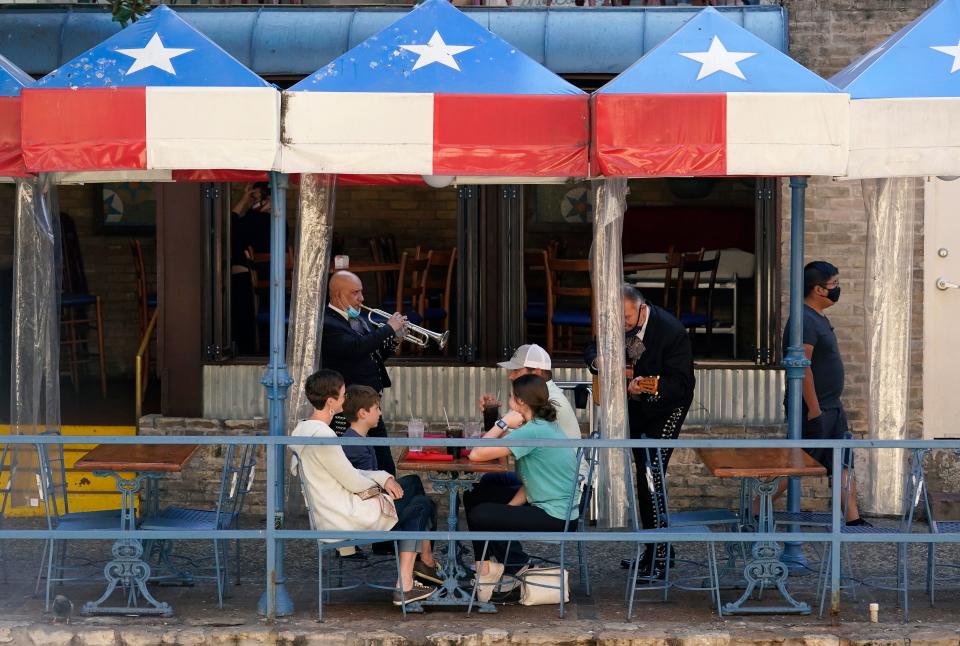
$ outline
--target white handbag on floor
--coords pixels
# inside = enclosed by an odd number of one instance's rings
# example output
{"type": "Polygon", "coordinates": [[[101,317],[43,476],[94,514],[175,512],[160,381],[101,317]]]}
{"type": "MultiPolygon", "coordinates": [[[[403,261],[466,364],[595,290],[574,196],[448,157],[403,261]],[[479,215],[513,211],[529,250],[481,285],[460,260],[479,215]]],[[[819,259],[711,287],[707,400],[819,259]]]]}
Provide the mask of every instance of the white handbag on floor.
{"type": "MultiPolygon", "coordinates": [[[[520,577],[521,589],[521,604],[526,606],[560,604],[560,598],[561,567],[554,567],[530,568],[520,577]]],[[[563,569],[563,600],[566,604],[569,600],[569,572],[563,569]]]]}

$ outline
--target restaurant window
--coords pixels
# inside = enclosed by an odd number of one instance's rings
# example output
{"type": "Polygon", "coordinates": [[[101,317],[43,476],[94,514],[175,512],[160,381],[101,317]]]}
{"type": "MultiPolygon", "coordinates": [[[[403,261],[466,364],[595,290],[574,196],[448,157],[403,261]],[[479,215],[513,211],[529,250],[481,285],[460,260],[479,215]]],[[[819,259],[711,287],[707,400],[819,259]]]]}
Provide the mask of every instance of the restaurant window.
{"type": "MultiPolygon", "coordinates": [[[[452,187],[440,189],[416,185],[379,186],[373,185],[341,185],[337,187],[332,255],[348,257],[349,269],[357,273],[364,285],[365,305],[388,312],[401,311],[417,324],[438,332],[451,331],[447,348],[441,351],[433,341],[424,350],[405,342],[401,347],[401,358],[413,360],[449,361],[458,358],[463,332],[460,267],[473,258],[468,236],[458,235],[458,223],[466,217],[462,190],[452,187]]],[[[206,361],[263,361],[269,352],[269,281],[270,235],[269,188],[268,184],[212,184],[206,193],[209,244],[205,259],[206,275],[204,330],[206,361]],[[231,212],[234,208],[243,213],[241,218],[231,212]]],[[[298,203],[298,186],[292,185],[287,191],[287,306],[290,302],[298,203]]]]}
{"type": "MultiPolygon", "coordinates": [[[[622,243],[626,281],[638,287],[650,303],[666,308],[689,327],[696,360],[772,362],[777,339],[774,290],[777,255],[775,180],[762,178],[674,178],[630,180],[622,243]]],[[[527,339],[541,343],[552,343],[555,354],[575,356],[591,336],[590,300],[576,290],[589,284],[589,253],[592,240],[593,205],[588,183],[524,187],[524,321],[527,339]],[[546,323],[548,277],[543,263],[536,260],[546,254],[551,273],[563,293],[551,296],[555,324],[550,335],[546,323]]]]}

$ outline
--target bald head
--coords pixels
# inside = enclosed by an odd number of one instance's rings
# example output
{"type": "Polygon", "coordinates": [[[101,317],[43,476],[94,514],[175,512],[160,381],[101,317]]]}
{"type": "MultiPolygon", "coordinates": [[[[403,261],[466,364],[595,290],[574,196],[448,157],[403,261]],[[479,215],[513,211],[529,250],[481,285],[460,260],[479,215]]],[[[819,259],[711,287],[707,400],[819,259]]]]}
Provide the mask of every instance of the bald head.
{"type": "Polygon", "coordinates": [[[358,276],[351,272],[347,271],[338,271],[331,276],[329,284],[329,297],[330,303],[336,307],[345,311],[351,306],[359,310],[360,306],[363,302],[363,286],[361,281],[358,276]]]}

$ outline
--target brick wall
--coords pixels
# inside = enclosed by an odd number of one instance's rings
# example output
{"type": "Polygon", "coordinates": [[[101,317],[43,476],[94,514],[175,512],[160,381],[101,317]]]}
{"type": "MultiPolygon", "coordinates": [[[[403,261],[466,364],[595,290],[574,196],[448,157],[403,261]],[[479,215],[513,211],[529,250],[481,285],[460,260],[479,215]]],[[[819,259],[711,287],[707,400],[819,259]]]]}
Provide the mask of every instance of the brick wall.
{"type": "MultiPolygon", "coordinates": [[[[160,496],[161,505],[173,504],[201,508],[214,508],[218,496],[223,465],[222,447],[218,445],[202,446],[191,460],[185,473],[180,477],[163,478],[160,482],[161,491],[160,496]]],[[[225,420],[166,418],[155,414],[140,418],[138,435],[150,436],[169,435],[202,436],[238,436],[268,433],[266,420],[225,420]]],[[[266,465],[264,461],[264,451],[261,446],[257,452],[257,464],[255,468],[255,480],[250,494],[246,500],[245,512],[262,516],[266,510],[264,494],[266,490],[266,465]]]]}
{"type": "MultiPolygon", "coordinates": [[[[859,181],[834,181],[828,178],[811,178],[807,194],[805,260],[826,259],[839,267],[843,284],[842,300],[828,311],[836,330],[847,369],[844,398],[853,431],[862,434],[866,429],[866,391],[864,329],[864,297],[867,224],[859,181]]],[[[934,2],[930,0],[783,0],[789,12],[790,55],[825,78],[829,78],[855,59],[869,51],[920,14],[934,2]]],[[[919,436],[922,419],[922,337],[923,223],[922,194],[916,210],[914,281],[912,301],[911,431],[919,436]]],[[[785,179],[783,186],[782,234],[784,242],[782,260],[782,299],[784,313],[788,310],[789,265],[790,193],[785,179]]]]}

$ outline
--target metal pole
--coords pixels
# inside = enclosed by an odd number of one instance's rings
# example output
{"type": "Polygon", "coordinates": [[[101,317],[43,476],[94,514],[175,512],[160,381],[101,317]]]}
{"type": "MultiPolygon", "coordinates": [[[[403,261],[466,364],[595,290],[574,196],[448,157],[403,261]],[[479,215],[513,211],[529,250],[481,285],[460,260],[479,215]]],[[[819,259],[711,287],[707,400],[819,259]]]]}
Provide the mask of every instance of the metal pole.
{"type": "MultiPolygon", "coordinates": [[[[286,255],[286,203],[287,175],[271,171],[270,179],[272,198],[271,227],[270,288],[270,357],[267,369],[261,382],[267,390],[269,430],[271,436],[285,436],[285,402],[289,387],[292,383],[285,361],[285,313],[286,255]]],[[[258,613],[269,618],[291,615],[293,611],[293,603],[285,588],[284,563],[284,541],[277,541],[274,566],[274,585],[265,591],[258,604],[258,613]],[[271,592],[274,597],[271,605],[271,592]]],[[[284,528],[285,472],[285,450],[276,450],[274,488],[276,510],[273,522],[275,528],[280,529],[284,528]]]]}
{"type": "MultiPolygon", "coordinates": [[[[804,228],[805,194],[808,180],[804,177],[790,177],[791,199],[790,315],[789,344],[783,361],[786,371],[788,394],[788,439],[802,439],[802,388],[805,371],[810,364],[804,353],[802,340],[803,306],[804,228]]],[[[807,565],[800,543],[788,542],[785,546],[783,559],[793,569],[805,569],[807,565]]],[[[799,512],[801,495],[799,478],[791,478],[788,487],[788,511],[799,512]]]]}

